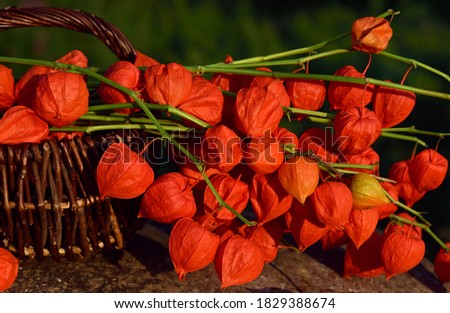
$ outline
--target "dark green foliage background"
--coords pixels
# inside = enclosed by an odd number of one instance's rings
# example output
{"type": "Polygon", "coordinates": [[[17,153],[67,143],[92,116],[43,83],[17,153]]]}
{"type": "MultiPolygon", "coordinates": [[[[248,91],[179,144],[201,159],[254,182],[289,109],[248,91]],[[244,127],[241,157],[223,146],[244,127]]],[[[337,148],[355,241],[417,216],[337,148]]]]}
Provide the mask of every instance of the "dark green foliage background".
{"type": "MultiPolygon", "coordinates": [[[[450,27],[448,2],[429,0],[408,1],[404,0],[338,1],[327,0],[315,1],[284,0],[280,1],[250,1],[226,0],[222,1],[192,0],[77,1],[57,0],[40,0],[6,1],[0,0],[0,7],[11,6],[50,6],[81,9],[99,16],[115,25],[124,32],[136,48],[162,62],[178,62],[186,65],[207,64],[223,60],[228,53],[236,59],[272,53],[310,45],[350,30],[353,19],[369,15],[378,15],[390,7],[402,12],[393,21],[394,36],[387,51],[419,60],[446,73],[450,73],[450,27]]],[[[0,33],[0,55],[54,60],[73,49],[81,49],[88,57],[92,66],[106,67],[116,60],[115,56],[94,37],[63,29],[51,28],[28,28],[11,30],[0,33]]],[[[450,101],[441,100],[418,96],[415,112],[401,126],[414,125],[418,128],[433,131],[450,132],[450,101]]],[[[446,241],[450,241],[450,178],[438,190],[431,192],[415,206],[417,210],[430,212],[427,217],[433,224],[433,230],[446,241]]],[[[381,156],[381,174],[385,175],[392,162],[410,157],[414,144],[381,138],[374,147],[381,156]]],[[[362,71],[367,61],[367,56],[358,52],[345,56],[337,56],[311,63],[310,71],[331,74],[344,64],[352,64],[362,71]]],[[[408,66],[376,55],[367,76],[399,82],[408,66]]],[[[450,93],[449,83],[443,79],[419,69],[410,74],[406,83],[415,86],[450,93]]],[[[450,138],[440,142],[439,151],[450,159],[450,138]]],[[[428,256],[433,257],[438,246],[433,242],[428,245],[428,256]]],[[[423,139],[433,148],[437,140],[428,137],[423,139]]],[[[333,47],[347,48],[349,44],[348,39],[333,47]]],[[[14,67],[15,74],[19,75],[26,68],[14,67]]]]}

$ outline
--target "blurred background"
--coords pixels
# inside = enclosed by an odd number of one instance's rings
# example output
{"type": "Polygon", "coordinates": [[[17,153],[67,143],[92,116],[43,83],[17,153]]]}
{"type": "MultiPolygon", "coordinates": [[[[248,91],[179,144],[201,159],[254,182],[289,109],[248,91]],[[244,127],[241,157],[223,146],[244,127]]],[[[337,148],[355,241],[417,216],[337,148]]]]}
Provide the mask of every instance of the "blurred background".
{"type": "MultiPolygon", "coordinates": [[[[401,12],[392,23],[394,34],[387,51],[421,61],[446,73],[450,73],[450,21],[448,17],[449,5],[445,0],[409,1],[404,0],[338,1],[329,0],[313,1],[285,0],[281,1],[231,0],[217,1],[197,0],[160,0],[106,1],[98,0],[86,1],[42,0],[0,1],[0,7],[13,6],[50,6],[80,9],[94,14],[117,26],[130,40],[137,49],[161,62],[177,62],[187,65],[209,64],[224,60],[227,54],[232,55],[234,59],[267,54],[310,45],[349,31],[353,20],[368,15],[376,16],[391,8],[401,12]]],[[[0,32],[0,55],[6,56],[54,60],[73,49],[80,49],[87,55],[92,66],[107,67],[117,58],[94,37],[63,29],[50,28],[26,28],[0,32]]],[[[450,132],[450,101],[418,96],[415,111],[401,126],[415,126],[419,129],[433,131],[450,132]]],[[[427,217],[433,224],[433,230],[445,241],[450,241],[450,175],[438,190],[430,192],[414,206],[416,210],[429,212],[427,217]]],[[[414,144],[390,139],[380,138],[374,147],[381,157],[381,175],[386,175],[390,164],[410,157],[414,144]]],[[[310,72],[332,74],[342,65],[351,64],[362,72],[367,61],[367,56],[359,53],[353,53],[345,56],[337,56],[311,63],[310,72]]],[[[366,76],[399,82],[408,66],[376,55],[366,76]]],[[[409,85],[450,93],[449,82],[418,68],[411,72],[406,81],[409,85]]],[[[439,152],[450,159],[450,138],[440,142],[439,152]]],[[[438,247],[433,241],[427,247],[427,255],[432,259],[438,247]]],[[[333,47],[347,48],[350,42],[347,38],[333,47]]],[[[436,138],[422,137],[433,148],[436,144],[436,138]]],[[[14,74],[19,75],[22,68],[18,68],[14,74]]]]}

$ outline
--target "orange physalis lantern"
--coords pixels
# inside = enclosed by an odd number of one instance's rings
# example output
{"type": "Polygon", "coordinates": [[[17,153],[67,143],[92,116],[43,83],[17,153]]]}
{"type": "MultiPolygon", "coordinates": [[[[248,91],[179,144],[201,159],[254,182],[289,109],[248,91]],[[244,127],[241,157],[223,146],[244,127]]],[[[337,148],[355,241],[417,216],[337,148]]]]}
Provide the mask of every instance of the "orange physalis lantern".
{"type": "Polygon", "coordinates": [[[326,94],[326,86],[324,81],[320,80],[296,79],[287,79],[285,82],[286,89],[291,101],[294,108],[317,111],[322,107],[325,100],[326,94]]]}
{"type": "Polygon", "coordinates": [[[425,195],[427,191],[419,191],[414,185],[411,181],[409,174],[409,168],[410,160],[403,160],[393,163],[389,169],[388,173],[388,177],[396,182],[394,186],[397,191],[399,197],[404,201],[407,206],[411,207],[425,195]]]}
{"type": "Polygon", "coordinates": [[[293,237],[297,244],[300,251],[304,251],[310,246],[319,241],[331,228],[319,221],[315,215],[314,210],[308,202],[304,206],[297,201],[295,199],[292,206],[289,211],[286,212],[285,216],[288,227],[293,237]]]}
{"type": "Polygon", "coordinates": [[[278,178],[285,191],[290,194],[301,203],[304,204],[307,197],[313,193],[319,182],[319,168],[317,163],[306,157],[302,156],[297,156],[293,158],[285,161],[278,170],[278,178]]]}
{"type": "Polygon", "coordinates": [[[203,137],[201,154],[202,158],[206,165],[217,169],[223,172],[228,172],[235,166],[240,163],[242,158],[241,141],[235,132],[229,128],[223,125],[222,125],[207,129],[203,137]]]}
{"type": "MultiPolygon", "coordinates": [[[[39,66],[32,66],[28,71],[21,76],[17,83],[15,87],[16,100],[19,105],[30,106],[35,94],[36,85],[39,75],[57,72],[59,71],[49,67],[39,66]]],[[[80,67],[87,67],[88,63],[88,59],[80,50],[74,50],[55,61],[59,63],[71,64],[80,67]]]]}
{"type": "Polygon", "coordinates": [[[404,121],[411,113],[415,105],[416,97],[414,93],[409,91],[400,90],[382,86],[377,86],[374,94],[372,106],[375,114],[382,124],[382,128],[389,128],[397,125],[404,121]]]}
{"type": "Polygon", "coordinates": [[[169,241],[169,251],[171,259],[180,280],[183,280],[187,273],[199,270],[205,267],[214,260],[215,255],[220,242],[220,238],[218,235],[214,234],[198,223],[189,218],[185,217],[176,222],[171,231],[169,241]]]}
{"type": "Polygon", "coordinates": [[[18,259],[13,256],[9,251],[3,248],[0,248],[0,293],[10,288],[13,284],[18,274],[19,263],[18,259]]]}
{"type": "Polygon", "coordinates": [[[81,116],[85,114],[88,110],[89,100],[89,93],[85,81],[81,75],[65,72],[55,72],[39,76],[36,85],[36,93],[31,105],[32,108],[38,116],[53,126],[60,127],[66,126],[77,120],[81,116]]]}
{"type": "Polygon", "coordinates": [[[170,63],[168,64],[158,64],[148,67],[144,73],[146,89],[151,99],[157,103],[162,104],[167,104],[176,107],[186,99],[191,91],[192,81],[192,75],[186,68],[179,64],[175,63],[170,63]]]}
{"type": "Polygon", "coordinates": [[[260,275],[264,267],[264,260],[263,255],[259,247],[251,241],[239,235],[233,235],[220,245],[214,260],[215,268],[221,282],[221,288],[225,288],[229,286],[243,284],[254,280],[260,275]]]}
{"type": "Polygon", "coordinates": [[[325,224],[325,225],[337,228],[341,228],[348,222],[353,203],[352,200],[352,194],[349,188],[343,182],[331,182],[333,181],[321,183],[315,190],[311,197],[311,203],[318,220],[325,224]]]}
{"type": "MultiPolygon", "coordinates": [[[[327,95],[330,106],[332,110],[340,110],[351,107],[359,107],[364,106],[370,103],[374,89],[374,85],[366,85],[342,82],[335,81],[331,81],[328,86],[327,95]]],[[[335,76],[340,76],[356,78],[365,78],[364,74],[359,72],[352,65],[348,65],[341,68],[334,73],[335,76]]]]}
{"type": "Polygon", "coordinates": [[[367,241],[374,232],[378,223],[379,215],[377,208],[376,207],[365,210],[361,210],[355,209],[351,210],[348,222],[344,226],[346,232],[351,239],[353,243],[356,247],[358,249],[367,241]]]}
{"type": "MultiPolygon", "coordinates": [[[[437,276],[441,283],[443,283],[450,282],[450,252],[445,250],[441,247],[436,256],[434,262],[434,269],[437,276]]],[[[450,248],[450,242],[446,242],[446,246],[450,248]]]]}
{"type": "Polygon", "coordinates": [[[360,18],[353,22],[352,27],[351,34],[352,44],[352,48],[363,52],[374,53],[378,53],[386,49],[391,38],[393,34],[392,28],[391,28],[389,23],[386,19],[379,17],[373,17],[369,16],[369,17],[360,18]]]}
{"type": "Polygon", "coordinates": [[[378,139],[381,134],[382,127],[381,126],[381,122],[378,120],[373,112],[364,107],[352,107],[338,112],[334,120],[334,134],[337,141],[342,152],[347,155],[359,154],[363,152],[373,144],[378,139]]]}
{"type": "MultiPolygon", "coordinates": [[[[140,76],[140,72],[138,68],[133,64],[127,61],[118,61],[112,65],[107,69],[103,75],[107,78],[131,90],[137,90],[139,82],[140,76]]],[[[107,84],[102,82],[98,88],[98,93],[102,103],[108,104],[109,103],[125,103],[134,101],[131,97],[111,86],[107,84]]],[[[125,109],[121,110],[118,110],[118,112],[128,114],[133,111],[130,109],[125,109]]]]}
{"type": "Polygon", "coordinates": [[[192,84],[190,92],[186,99],[178,106],[179,109],[200,119],[213,126],[217,124],[221,121],[224,102],[224,98],[222,92],[218,87],[202,77],[196,75],[192,80],[192,84]]]}
{"type": "Polygon", "coordinates": [[[0,111],[4,111],[12,106],[15,100],[14,91],[14,78],[11,69],[1,64],[0,65],[0,111]]]}
{"type": "MultiPolygon", "coordinates": [[[[425,254],[425,242],[412,231],[404,230],[390,230],[390,228],[382,235],[381,252],[381,257],[383,265],[386,271],[386,280],[398,274],[406,272],[410,270],[420,263],[425,254]]],[[[412,228],[412,224],[408,228],[412,228]]]]}
{"type": "Polygon", "coordinates": [[[234,108],[235,116],[235,123],[237,128],[242,132],[249,136],[256,137],[262,137],[268,130],[270,134],[277,128],[283,115],[283,111],[279,101],[275,95],[266,88],[254,87],[249,88],[243,88],[238,92],[234,108]]]}
{"type": "Polygon", "coordinates": [[[123,143],[115,143],[110,145],[103,155],[97,167],[96,174],[97,182],[100,194],[102,199],[108,196],[113,198],[128,199],[134,198],[144,193],[154,180],[154,174],[152,169],[148,163],[143,157],[130,149],[130,147],[123,143]]]}
{"type": "Polygon", "coordinates": [[[381,252],[381,237],[378,233],[374,232],[359,248],[350,242],[347,246],[344,258],[344,271],[343,275],[345,278],[349,278],[353,276],[360,277],[377,277],[385,272],[381,259],[380,250],[381,252]]]}
{"type": "Polygon", "coordinates": [[[277,138],[270,135],[262,137],[258,138],[250,138],[250,141],[246,143],[243,149],[244,151],[243,158],[250,168],[257,173],[264,174],[269,174],[275,172],[281,165],[284,161],[284,151],[282,148],[280,143],[277,138]]]}
{"type": "Polygon", "coordinates": [[[434,190],[440,186],[444,180],[446,176],[448,168],[448,162],[446,158],[435,150],[431,149],[426,149],[415,155],[413,159],[409,162],[408,171],[411,182],[416,187],[419,192],[434,190]]]}
{"type": "Polygon", "coordinates": [[[38,143],[47,138],[49,131],[48,124],[42,120],[29,108],[22,106],[14,106],[7,110],[0,120],[0,144],[11,144],[11,145],[23,143],[38,143]]]}
{"type": "Polygon", "coordinates": [[[172,223],[184,217],[193,217],[196,212],[196,204],[192,189],[188,185],[188,179],[178,172],[171,172],[159,176],[147,190],[142,198],[139,213],[139,217],[151,219],[160,223],[172,223]]]}
{"type": "MultiPolygon", "coordinates": [[[[226,174],[218,174],[211,177],[211,182],[222,199],[236,211],[240,213],[244,210],[248,202],[249,196],[249,192],[247,184],[226,174]]],[[[219,223],[230,221],[235,218],[235,215],[225,207],[220,207],[219,203],[209,187],[204,191],[204,210],[208,213],[214,216],[219,223]]]]}
{"type": "Polygon", "coordinates": [[[265,223],[278,217],[288,211],[292,203],[293,197],[285,192],[278,179],[276,174],[269,175],[255,174],[252,183],[250,190],[250,199],[253,211],[255,212],[257,219],[259,223],[265,223]]]}

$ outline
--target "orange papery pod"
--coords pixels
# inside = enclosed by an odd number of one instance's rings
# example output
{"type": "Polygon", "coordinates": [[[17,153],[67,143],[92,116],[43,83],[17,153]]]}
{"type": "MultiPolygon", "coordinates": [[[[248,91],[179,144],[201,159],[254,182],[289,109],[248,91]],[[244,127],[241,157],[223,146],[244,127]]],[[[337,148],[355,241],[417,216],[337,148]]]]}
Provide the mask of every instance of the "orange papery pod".
{"type": "Polygon", "coordinates": [[[384,18],[367,16],[353,21],[351,33],[352,49],[369,53],[378,53],[386,49],[393,34],[393,30],[390,26],[389,21],[384,18]]]}
{"type": "Polygon", "coordinates": [[[179,109],[204,121],[212,126],[214,126],[221,121],[224,102],[223,94],[219,88],[202,77],[198,76],[194,76],[192,82],[192,86],[189,94],[185,100],[178,106],[179,109]]]}
{"type": "Polygon", "coordinates": [[[15,100],[14,89],[14,78],[11,69],[1,64],[0,65],[0,111],[4,111],[10,108],[13,104],[15,100]]]}
{"type": "Polygon", "coordinates": [[[409,168],[410,160],[403,160],[393,163],[390,167],[388,173],[388,177],[396,182],[394,186],[398,193],[398,197],[402,199],[407,206],[411,207],[418,201],[423,198],[426,193],[425,191],[421,192],[417,190],[417,189],[411,181],[409,174],[409,168]]]}
{"type": "Polygon", "coordinates": [[[383,188],[378,180],[369,174],[365,173],[360,173],[353,175],[350,186],[353,199],[353,209],[368,209],[382,205],[390,203],[390,201],[387,197],[383,188]]]}
{"type": "Polygon", "coordinates": [[[160,64],[158,61],[151,57],[139,51],[136,51],[136,58],[134,64],[135,66],[140,67],[148,67],[154,65],[160,64]]]}
{"type": "MultiPolygon", "coordinates": [[[[172,150],[173,162],[178,165],[179,172],[185,176],[188,179],[189,185],[196,185],[199,181],[203,181],[204,179],[203,173],[199,171],[198,166],[184,154],[179,150],[176,149],[172,150]]],[[[186,148],[191,154],[200,159],[201,151],[201,138],[196,137],[194,138],[188,138],[184,143],[180,137],[177,142],[182,146],[186,148]]],[[[204,173],[208,178],[212,175],[220,173],[218,169],[211,167],[207,167],[204,173]]]]}
{"type": "Polygon", "coordinates": [[[81,75],[65,72],[56,72],[39,76],[36,86],[36,93],[31,105],[31,107],[40,118],[52,125],[58,127],[66,126],[77,120],[81,116],[85,114],[88,110],[89,100],[89,93],[85,81],[81,75]]]}
{"type": "Polygon", "coordinates": [[[42,120],[29,108],[22,106],[14,106],[8,109],[0,120],[0,144],[8,145],[13,145],[23,143],[38,143],[47,138],[49,131],[48,124],[42,120]]]}
{"type": "MultiPolygon", "coordinates": [[[[379,216],[379,220],[386,218],[393,214],[397,211],[398,207],[393,203],[388,203],[383,205],[375,207],[378,211],[379,216]]],[[[381,185],[386,192],[395,200],[398,201],[399,199],[397,190],[391,183],[387,182],[381,182],[381,185]]]]}
{"type": "Polygon", "coordinates": [[[128,199],[134,198],[144,193],[154,180],[154,174],[152,169],[146,160],[142,156],[131,150],[129,146],[121,142],[112,144],[108,148],[103,155],[96,169],[96,175],[100,196],[103,199],[108,196],[113,198],[128,199]]]}
{"type": "Polygon", "coordinates": [[[270,262],[274,261],[277,255],[279,246],[279,242],[283,235],[283,229],[277,221],[272,221],[263,225],[259,224],[256,226],[244,226],[243,235],[245,238],[250,240],[260,248],[265,262],[270,262]]]}
{"type": "Polygon", "coordinates": [[[326,95],[326,86],[324,81],[320,80],[296,79],[287,79],[285,82],[286,89],[291,101],[294,108],[316,111],[322,108],[326,95]]]}
{"type": "Polygon", "coordinates": [[[279,142],[284,149],[293,150],[298,149],[299,141],[297,135],[287,129],[282,127],[278,127],[273,133],[272,135],[277,138],[279,142]]]}
{"type": "Polygon", "coordinates": [[[319,221],[328,226],[336,228],[341,228],[349,221],[349,215],[352,210],[353,201],[352,200],[352,194],[348,186],[341,182],[328,181],[318,185],[311,197],[311,204],[314,210],[316,216],[319,221]]]}
{"type": "Polygon", "coordinates": [[[285,213],[286,222],[291,233],[298,246],[299,250],[304,251],[309,247],[318,241],[329,231],[330,227],[319,221],[315,215],[314,210],[310,204],[303,205],[294,199],[291,209],[285,213]]]}
{"type": "Polygon", "coordinates": [[[53,131],[49,133],[48,138],[48,139],[53,140],[51,139],[58,140],[62,140],[66,139],[71,140],[78,136],[78,137],[82,137],[84,134],[84,132],[53,132],[53,131]]]}
{"type": "Polygon", "coordinates": [[[404,121],[411,113],[415,105],[416,97],[414,93],[409,91],[400,90],[382,86],[377,86],[373,99],[372,107],[375,114],[382,124],[382,128],[389,128],[397,125],[404,121]]]}
{"type": "Polygon", "coordinates": [[[379,218],[379,214],[377,208],[375,207],[370,209],[365,210],[361,210],[353,209],[350,213],[348,222],[344,226],[345,230],[358,250],[364,242],[366,242],[374,232],[378,223],[379,218]]]}
{"type": "Polygon", "coordinates": [[[0,247],[0,293],[10,288],[13,284],[18,274],[19,265],[19,261],[12,253],[5,249],[0,247]]]}
{"type": "Polygon", "coordinates": [[[243,160],[254,172],[262,174],[269,174],[275,172],[281,165],[284,161],[284,151],[278,139],[266,132],[265,136],[257,138],[253,137],[243,146],[243,160]]]}
{"type": "Polygon", "coordinates": [[[242,229],[245,227],[240,220],[236,219],[232,219],[234,220],[225,223],[214,229],[214,233],[220,236],[220,243],[222,243],[229,239],[231,237],[235,235],[243,235],[242,229]]]}
{"type": "Polygon", "coordinates": [[[196,212],[196,204],[192,189],[188,186],[188,180],[181,174],[177,172],[169,172],[158,177],[146,191],[142,199],[138,216],[142,218],[147,218],[162,223],[173,223],[184,217],[193,217],[196,212]]]}
{"type": "Polygon", "coordinates": [[[351,155],[346,159],[346,163],[354,164],[367,165],[374,165],[374,168],[372,170],[368,169],[361,169],[355,168],[352,170],[360,172],[365,172],[370,174],[374,174],[378,172],[378,165],[380,161],[380,158],[377,152],[370,147],[369,147],[360,153],[351,155]]]}
{"type": "MultiPolygon", "coordinates": [[[[229,91],[235,93],[237,93],[240,89],[244,87],[244,86],[248,80],[248,75],[242,75],[226,73],[214,73],[210,81],[214,84],[218,86],[223,90],[229,91]]],[[[227,55],[224,62],[225,64],[229,64],[233,62],[233,58],[229,55],[227,55]]]]}
{"type": "Polygon", "coordinates": [[[409,231],[412,227],[411,225],[408,229],[396,230],[390,230],[384,233],[382,237],[381,248],[381,259],[386,272],[386,279],[389,279],[396,275],[409,271],[420,263],[424,257],[425,253],[425,244],[423,240],[415,235],[413,231],[409,231]]]}
{"type": "MultiPolygon", "coordinates": [[[[418,238],[422,238],[422,228],[418,226],[414,226],[414,224],[411,228],[411,224],[399,222],[399,221],[394,220],[389,223],[385,230],[385,232],[395,231],[399,231],[408,232],[411,236],[415,236],[418,238]]],[[[417,219],[406,212],[401,212],[396,215],[399,217],[413,222],[417,219]]]]}
{"type": "Polygon", "coordinates": [[[86,56],[82,51],[78,50],[73,50],[64,55],[55,62],[67,64],[71,64],[79,67],[83,67],[84,68],[88,66],[88,60],[86,56]]]}
{"type": "MultiPolygon", "coordinates": [[[[248,85],[248,87],[256,87],[265,88],[275,95],[279,102],[281,106],[288,107],[290,106],[290,99],[288,94],[283,83],[284,82],[280,80],[272,77],[268,77],[256,76],[251,79],[251,81],[248,85]]],[[[271,72],[271,69],[265,68],[259,68],[256,70],[271,72]]]]}
{"type": "MultiPolygon", "coordinates": [[[[370,104],[374,90],[374,85],[366,85],[342,82],[332,81],[328,85],[327,96],[332,110],[341,110],[347,108],[364,106],[370,104]]],[[[335,71],[334,75],[355,78],[365,78],[364,74],[359,72],[352,65],[347,65],[335,71]]]]}
{"type": "Polygon", "coordinates": [[[185,100],[187,99],[191,90],[192,82],[192,74],[183,66],[177,63],[170,63],[168,64],[157,64],[147,68],[144,74],[146,89],[150,98],[157,103],[162,104],[167,104],[176,107],[185,100]]]}
{"type": "Polygon", "coordinates": [[[345,245],[346,244],[350,241],[350,239],[344,229],[330,228],[326,234],[321,237],[320,242],[321,240],[321,245],[323,250],[328,250],[345,245]]]}
{"type": "Polygon", "coordinates": [[[180,280],[184,279],[187,273],[199,270],[205,267],[213,261],[218,247],[220,243],[220,237],[217,235],[209,231],[203,226],[189,218],[182,218],[176,222],[171,231],[169,239],[169,253],[176,272],[180,280]]]}
{"type": "MultiPolygon", "coordinates": [[[[34,98],[35,94],[36,85],[39,75],[57,72],[59,71],[49,67],[39,66],[32,66],[29,70],[22,75],[18,81],[15,87],[15,91],[17,104],[27,106],[31,106],[32,99],[34,98]]],[[[59,63],[71,64],[80,67],[84,68],[88,66],[88,59],[81,51],[77,50],[73,50],[68,53],[55,61],[59,63]]]]}
{"type": "MultiPolygon", "coordinates": [[[[137,91],[140,77],[140,71],[135,65],[127,61],[118,61],[110,66],[104,73],[103,76],[131,90],[137,91]]],[[[111,86],[105,83],[101,82],[97,90],[102,103],[109,104],[135,102],[131,97],[111,86]]],[[[120,109],[116,112],[127,114],[133,113],[137,109],[120,109]]]]}
{"type": "Polygon", "coordinates": [[[338,156],[333,152],[335,152],[332,145],[334,140],[331,136],[327,137],[327,131],[323,129],[319,128],[307,128],[300,137],[298,141],[299,141],[298,146],[301,152],[305,154],[309,152],[313,152],[317,157],[326,162],[338,162],[338,156]]]}
{"type": "Polygon", "coordinates": [[[304,204],[307,197],[313,193],[319,182],[319,168],[317,163],[306,157],[302,156],[297,156],[285,161],[277,171],[279,180],[285,191],[297,199],[300,203],[304,204]]]}
{"type": "Polygon", "coordinates": [[[446,176],[448,168],[448,162],[446,158],[435,150],[431,149],[425,149],[414,156],[413,159],[409,162],[408,171],[411,182],[416,187],[419,192],[429,191],[438,188],[443,182],[446,176]]]}
{"type": "Polygon", "coordinates": [[[276,174],[269,175],[257,174],[253,177],[253,181],[250,190],[250,201],[252,205],[252,208],[255,213],[259,223],[265,223],[278,217],[288,211],[292,204],[293,198],[292,196],[286,193],[280,183],[276,174]]]}
{"type": "Polygon", "coordinates": [[[224,242],[220,244],[214,260],[215,269],[221,282],[221,288],[225,288],[230,286],[244,284],[254,280],[260,275],[264,267],[264,257],[259,247],[251,241],[239,235],[233,235],[224,242]]]}
{"type": "Polygon", "coordinates": [[[256,137],[262,137],[266,131],[273,132],[278,126],[283,115],[283,111],[279,99],[271,92],[266,88],[253,87],[249,88],[243,88],[238,92],[234,108],[235,116],[235,122],[237,129],[249,136],[256,137]]]}
{"type": "Polygon", "coordinates": [[[378,233],[374,232],[358,249],[353,243],[348,243],[344,257],[344,267],[343,274],[344,278],[349,278],[353,276],[358,277],[375,277],[381,275],[385,272],[381,259],[380,250],[381,252],[381,237],[378,233]]]}
{"type": "Polygon", "coordinates": [[[228,172],[242,160],[241,140],[233,130],[223,125],[222,125],[207,129],[203,137],[202,142],[201,156],[206,165],[217,169],[223,172],[228,172]]]}
{"type": "MultiPolygon", "coordinates": [[[[439,280],[442,284],[449,282],[450,282],[450,252],[449,252],[445,250],[441,247],[436,255],[435,259],[434,260],[434,270],[439,280]]],[[[446,246],[450,248],[450,242],[446,242],[446,246]]]]}
{"type": "MultiPolygon", "coordinates": [[[[227,174],[216,174],[209,179],[222,199],[237,212],[240,213],[244,210],[247,205],[249,197],[249,190],[248,185],[238,179],[236,179],[227,174]]],[[[235,215],[225,207],[222,208],[209,187],[204,192],[203,204],[205,212],[210,214],[215,218],[218,223],[228,222],[234,219],[235,215]]]]}
{"type": "Polygon", "coordinates": [[[365,107],[352,107],[338,112],[334,120],[334,136],[339,144],[339,148],[345,155],[360,154],[369,147],[378,139],[381,134],[381,122],[376,117],[374,113],[365,107]]]}

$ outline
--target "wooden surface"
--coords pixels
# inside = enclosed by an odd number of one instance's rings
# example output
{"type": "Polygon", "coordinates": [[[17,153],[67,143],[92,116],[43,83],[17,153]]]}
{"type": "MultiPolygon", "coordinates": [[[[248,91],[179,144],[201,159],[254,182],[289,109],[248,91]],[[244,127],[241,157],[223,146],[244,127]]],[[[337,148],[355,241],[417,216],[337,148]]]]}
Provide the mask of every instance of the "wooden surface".
{"type": "Polygon", "coordinates": [[[188,273],[184,281],[179,281],[170,261],[167,248],[168,234],[155,225],[145,224],[127,244],[125,249],[87,259],[72,261],[63,260],[59,262],[49,259],[43,262],[27,260],[21,262],[18,278],[8,292],[145,292],[149,293],[166,292],[325,292],[433,292],[446,292],[449,286],[441,286],[432,272],[432,265],[427,259],[409,273],[396,276],[388,281],[382,276],[375,278],[359,278],[345,279],[341,277],[343,250],[339,249],[323,252],[318,245],[309,248],[306,254],[281,250],[276,260],[266,266],[259,278],[248,284],[221,289],[219,281],[212,265],[202,270],[192,273],[188,273]]]}

